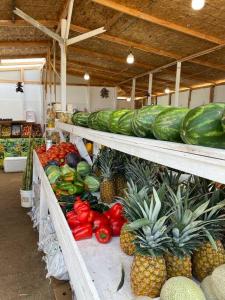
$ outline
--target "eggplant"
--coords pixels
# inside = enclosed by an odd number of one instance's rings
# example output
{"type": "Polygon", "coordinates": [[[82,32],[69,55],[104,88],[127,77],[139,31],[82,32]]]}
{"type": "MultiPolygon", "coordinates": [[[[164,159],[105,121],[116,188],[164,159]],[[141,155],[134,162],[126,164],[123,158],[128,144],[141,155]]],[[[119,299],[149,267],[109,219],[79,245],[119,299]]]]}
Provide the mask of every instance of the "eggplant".
{"type": "Polygon", "coordinates": [[[81,159],[80,160],[80,156],[79,156],[75,153],[68,153],[65,158],[65,163],[71,167],[72,168],[76,168],[77,164],[79,163],[81,159]]]}

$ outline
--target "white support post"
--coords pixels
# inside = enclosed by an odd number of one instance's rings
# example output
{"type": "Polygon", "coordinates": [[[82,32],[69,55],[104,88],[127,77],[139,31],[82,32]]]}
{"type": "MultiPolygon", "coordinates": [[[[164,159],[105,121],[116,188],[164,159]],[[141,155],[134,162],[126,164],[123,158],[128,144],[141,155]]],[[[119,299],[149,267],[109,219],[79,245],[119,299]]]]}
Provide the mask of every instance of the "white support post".
{"type": "Polygon", "coordinates": [[[175,106],[179,106],[179,93],[180,87],[181,71],[181,62],[179,61],[178,60],[177,65],[176,78],[175,93],[175,106]]]}
{"type": "MultiPolygon", "coordinates": [[[[67,84],[66,80],[67,74],[67,60],[66,49],[66,45],[64,44],[60,44],[61,52],[61,109],[64,113],[66,111],[67,99],[67,84]]],[[[61,36],[63,37],[65,36],[66,26],[67,23],[65,19],[62,19],[61,22],[61,36]]]]}
{"type": "Polygon", "coordinates": [[[149,77],[148,92],[149,95],[148,100],[148,105],[151,105],[152,93],[153,78],[153,74],[151,73],[149,73],[149,77]]]}
{"type": "Polygon", "coordinates": [[[132,83],[131,98],[132,104],[132,108],[135,108],[135,97],[136,83],[136,78],[133,78],[132,83]]]}

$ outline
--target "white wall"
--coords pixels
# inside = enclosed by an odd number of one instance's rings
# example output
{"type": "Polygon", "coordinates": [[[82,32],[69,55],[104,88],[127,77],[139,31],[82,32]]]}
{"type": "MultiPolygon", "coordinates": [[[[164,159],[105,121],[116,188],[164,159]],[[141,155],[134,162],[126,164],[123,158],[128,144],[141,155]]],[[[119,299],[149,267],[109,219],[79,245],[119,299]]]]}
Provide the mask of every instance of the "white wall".
{"type": "MultiPolygon", "coordinates": [[[[192,91],[191,99],[190,108],[193,108],[197,106],[209,103],[210,95],[210,88],[200,88],[202,89],[197,89],[192,91]]],[[[225,102],[225,85],[219,85],[221,86],[216,86],[214,90],[214,102],[225,102]]],[[[187,107],[188,105],[188,101],[189,91],[184,91],[186,92],[181,92],[179,97],[180,105],[180,106],[187,107]]],[[[159,96],[157,99],[157,103],[163,105],[168,105],[169,103],[169,96],[167,95],[162,95],[164,96],[159,96]]],[[[174,99],[175,97],[173,93],[171,100],[171,105],[174,105],[174,99]]]]}

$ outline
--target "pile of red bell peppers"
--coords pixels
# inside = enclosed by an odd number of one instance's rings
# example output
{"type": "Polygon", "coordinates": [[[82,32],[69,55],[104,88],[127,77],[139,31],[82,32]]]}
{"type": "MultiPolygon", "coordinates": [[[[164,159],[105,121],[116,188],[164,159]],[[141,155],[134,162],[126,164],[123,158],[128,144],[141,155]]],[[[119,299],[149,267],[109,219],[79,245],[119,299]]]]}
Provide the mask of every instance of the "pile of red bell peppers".
{"type": "Polygon", "coordinates": [[[66,216],[68,224],[73,234],[75,240],[79,240],[92,238],[93,234],[95,234],[97,240],[101,243],[108,243],[113,236],[119,236],[121,231],[122,226],[127,222],[123,215],[123,209],[122,204],[116,203],[108,210],[102,214],[96,211],[92,210],[88,201],[83,201],[80,197],[76,197],[76,200],[73,207],[73,211],[67,212],[66,216]]]}

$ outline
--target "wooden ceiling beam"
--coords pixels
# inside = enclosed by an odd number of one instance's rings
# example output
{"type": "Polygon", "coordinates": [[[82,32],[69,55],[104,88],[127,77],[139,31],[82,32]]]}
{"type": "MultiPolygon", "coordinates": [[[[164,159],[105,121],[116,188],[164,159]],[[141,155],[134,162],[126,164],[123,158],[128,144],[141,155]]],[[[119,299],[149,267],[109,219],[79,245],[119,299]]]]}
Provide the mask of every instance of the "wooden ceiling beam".
{"type": "MultiPolygon", "coordinates": [[[[96,38],[102,39],[102,40],[111,42],[131,48],[134,48],[144,52],[162,56],[173,59],[178,60],[182,59],[183,57],[175,53],[152,47],[148,45],[143,44],[132,41],[126,40],[119,37],[114,36],[107,34],[103,34],[99,36],[96,36],[96,38]]],[[[210,63],[210,68],[216,69],[225,71],[225,66],[220,65],[202,60],[196,59],[194,59],[189,61],[199,65],[205,66],[209,66],[210,63]]],[[[79,26],[72,24],[71,25],[71,30],[77,32],[81,33],[88,32],[90,29],[79,26]]]]}
{"type": "Polygon", "coordinates": [[[50,45],[49,41],[45,41],[41,40],[43,41],[0,41],[0,48],[25,48],[30,47],[34,48],[43,47],[48,47],[50,45]]]}
{"type": "Polygon", "coordinates": [[[94,2],[109,8],[120,12],[131,16],[137,18],[169,29],[175,31],[204,40],[210,42],[217,44],[224,44],[225,40],[223,40],[205,33],[199,32],[194,30],[174,23],[154,16],[146,13],[134,8],[126,6],[114,1],[110,0],[91,0],[94,2]]]}
{"type": "MultiPolygon", "coordinates": [[[[0,27],[32,27],[32,25],[28,23],[24,20],[15,20],[15,22],[14,22],[11,20],[0,20],[0,27]]],[[[58,22],[54,20],[43,20],[41,19],[36,21],[40,22],[39,23],[47,27],[53,28],[54,27],[58,24],[58,22]]]]}

